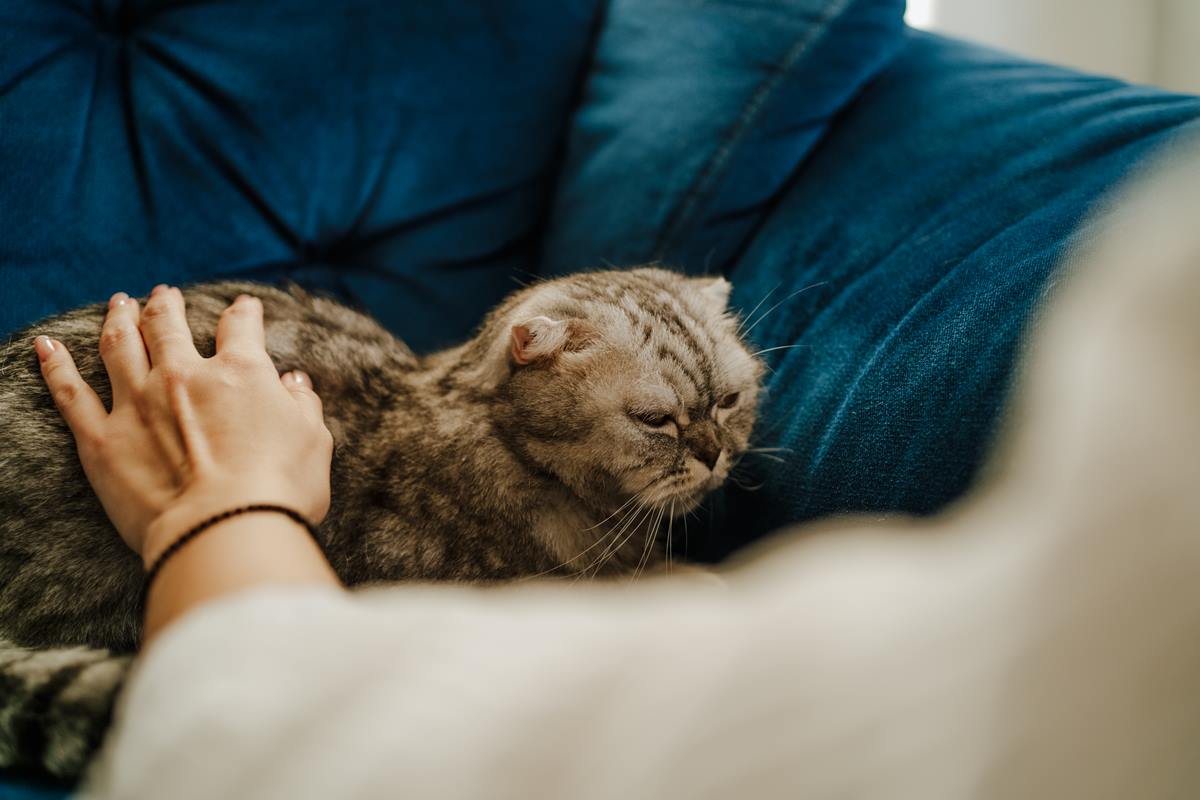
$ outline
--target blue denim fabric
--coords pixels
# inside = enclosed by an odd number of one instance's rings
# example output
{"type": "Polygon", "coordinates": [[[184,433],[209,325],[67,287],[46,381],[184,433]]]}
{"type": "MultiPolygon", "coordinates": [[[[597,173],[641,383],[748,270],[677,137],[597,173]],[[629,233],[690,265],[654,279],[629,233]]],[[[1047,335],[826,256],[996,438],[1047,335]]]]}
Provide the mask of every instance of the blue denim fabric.
{"type": "Polygon", "coordinates": [[[769,397],[756,444],[786,450],[747,458],[739,481],[758,490],[734,488],[712,506],[707,554],[714,559],[786,523],[846,512],[934,512],[961,494],[978,470],[999,418],[1024,330],[1054,277],[1060,258],[1087,230],[1078,227],[1115,186],[1165,143],[1200,134],[1200,100],[1030,62],[963,43],[912,32],[897,59],[849,108],[793,181],[730,273],[736,306],[748,310],[763,301],[750,325],[755,342],[767,351],[769,397]]]}
{"type": "Polygon", "coordinates": [[[457,0],[453,3],[362,0],[264,0],[213,3],[167,0],[0,0],[0,335],[55,311],[106,298],[116,290],[145,291],[158,281],[180,283],[234,276],[273,282],[287,278],[339,292],[365,305],[418,349],[432,348],[461,336],[512,286],[511,273],[529,268],[568,117],[586,63],[600,0],[457,0]]]}
{"type": "Polygon", "coordinates": [[[737,0],[613,0],[603,21],[581,105],[572,123],[567,160],[559,183],[541,260],[544,272],[563,273],[606,263],[633,264],[659,260],[694,271],[720,271],[736,256],[792,172],[824,133],[833,117],[886,62],[901,40],[904,0],[781,0],[771,3],[748,3],[737,0]]]}

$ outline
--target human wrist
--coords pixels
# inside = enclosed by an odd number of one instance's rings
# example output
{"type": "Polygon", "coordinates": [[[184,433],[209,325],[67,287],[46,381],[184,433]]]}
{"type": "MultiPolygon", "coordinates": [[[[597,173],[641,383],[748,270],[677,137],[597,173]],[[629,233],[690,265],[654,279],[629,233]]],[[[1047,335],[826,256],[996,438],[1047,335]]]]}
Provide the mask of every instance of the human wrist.
{"type": "Polygon", "coordinates": [[[190,488],[159,514],[147,527],[140,550],[144,566],[147,570],[177,540],[195,526],[207,520],[235,509],[253,505],[273,505],[293,510],[314,524],[320,520],[311,518],[302,504],[296,502],[295,493],[288,488],[264,483],[253,484],[211,483],[190,488]]]}
{"type": "MultiPolygon", "coordinates": [[[[222,523],[233,521],[241,517],[258,514],[277,515],[285,517],[297,526],[304,529],[320,549],[320,540],[316,527],[296,511],[288,507],[275,504],[256,503],[238,506],[208,517],[190,528],[183,534],[175,538],[158,555],[147,561],[147,570],[144,587],[149,590],[165,563],[191,542],[222,523]]],[[[273,521],[278,522],[278,517],[273,521]]]]}
{"type": "Polygon", "coordinates": [[[171,540],[184,542],[163,559],[156,577],[147,576],[143,645],[153,639],[162,629],[194,607],[229,594],[261,586],[302,585],[341,586],[339,581],[307,526],[283,513],[260,513],[256,511],[234,514],[204,528],[197,535],[181,540],[194,526],[171,540]]]}

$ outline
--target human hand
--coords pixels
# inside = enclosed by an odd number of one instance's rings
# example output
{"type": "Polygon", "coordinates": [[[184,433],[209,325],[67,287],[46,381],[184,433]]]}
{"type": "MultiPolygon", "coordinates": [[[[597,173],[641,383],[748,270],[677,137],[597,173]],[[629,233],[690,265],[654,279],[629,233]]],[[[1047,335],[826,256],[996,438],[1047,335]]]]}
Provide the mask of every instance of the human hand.
{"type": "Polygon", "coordinates": [[[100,351],[114,392],[111,414],[80,375],[62,342],[39,336],[35,343],[43,375],[57,406],[74,435],[84,471],[122,539],[149,564],[181,533],[208,517],[237,506],[254,503],[274,503],[295,509],[316,525],[329,510],[332,438],[323,421],[321,403],[303,372],[278,375],[265,349],[261,301],[242,295],[222,314],[217,327],[217,353],[206,360],[196,351],[184,311],[184,299],[179,289],[157,286],[140,313],[137,301],[121,292],[113,296],[101,334],[100,351]]]}

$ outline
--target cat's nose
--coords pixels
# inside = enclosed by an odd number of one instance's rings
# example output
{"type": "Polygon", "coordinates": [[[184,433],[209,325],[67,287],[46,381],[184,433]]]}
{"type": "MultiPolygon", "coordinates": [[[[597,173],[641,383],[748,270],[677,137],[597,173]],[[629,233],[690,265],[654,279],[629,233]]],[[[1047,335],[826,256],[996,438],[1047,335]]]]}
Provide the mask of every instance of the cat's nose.
{"type": "Polygon", "coordinates": [[[701,422],[694,422],[686,426],[682,434],[683,441],[694,456],[711,470],[715,467],[722,451],[722,447],[718,439],[715,426],[709,419],[701,422]]]}
{"type": "Polygon", "coordinates": [[[713,470],[721,455],[721,449],[717,447],[711,449],[693,450],[694,455],[704,464],[707,466],[710,471],[713,470]]]}

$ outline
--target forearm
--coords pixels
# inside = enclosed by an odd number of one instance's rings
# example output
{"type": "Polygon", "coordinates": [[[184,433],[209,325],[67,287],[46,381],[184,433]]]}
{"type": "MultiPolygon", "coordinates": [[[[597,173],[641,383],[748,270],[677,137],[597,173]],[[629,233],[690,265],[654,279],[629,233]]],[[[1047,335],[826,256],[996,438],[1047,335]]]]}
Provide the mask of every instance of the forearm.
{"type": "MultiPolygon", "coordinates": [[[[143,645],[147,644],[168,625],[197,606],[239,591],[267,585],[297,585],[340,586],[338,579],[304,527],[277,512],[253,512],[228,519],[213,526],[183,546],[166,561],[154,582],[147,599],[143,645]]],[[[159,551],[171,540],[164,535],[159,551]]],[[[158,554],[148,550],[148,562],[158,554]]]]}

